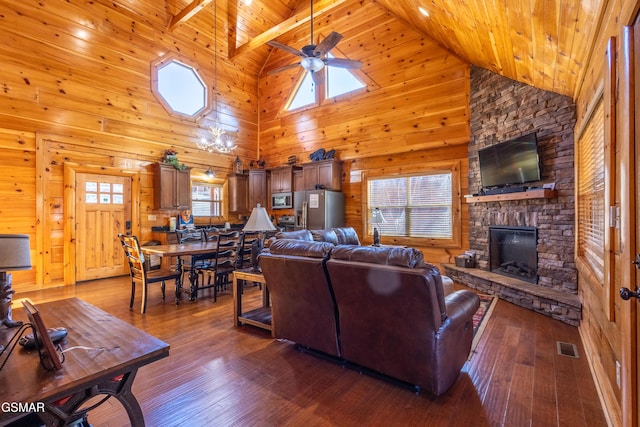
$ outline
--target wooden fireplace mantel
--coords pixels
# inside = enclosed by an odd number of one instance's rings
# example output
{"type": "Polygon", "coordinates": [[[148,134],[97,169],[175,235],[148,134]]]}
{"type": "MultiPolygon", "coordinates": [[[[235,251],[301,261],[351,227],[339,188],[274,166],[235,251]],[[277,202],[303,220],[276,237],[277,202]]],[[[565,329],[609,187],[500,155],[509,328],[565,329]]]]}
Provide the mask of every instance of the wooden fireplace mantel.
{"type": "Polygon", "coordinates": [[[533,190],[519,192],[500,194],[477,196],[465,196],[466,203],[482,203],[500,201],[527,200],[525,199],[542,199],[540,198],[548,199],[557,197],[557,191],[549,189],[537,189],[533,190]]]}

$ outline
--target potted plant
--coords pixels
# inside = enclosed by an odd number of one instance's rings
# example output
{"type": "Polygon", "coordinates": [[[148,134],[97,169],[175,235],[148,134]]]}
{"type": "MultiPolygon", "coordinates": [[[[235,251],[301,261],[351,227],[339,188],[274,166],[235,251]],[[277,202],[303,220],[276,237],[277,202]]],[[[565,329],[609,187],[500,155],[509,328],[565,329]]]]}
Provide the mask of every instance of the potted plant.
{"type": "Polygon", "coordinates": [[[165,151],[165,155],[163,161],[163,162],[171,165],[177,169],[182,170],[186,168],[185,164],[179,162],[177,156],[177,152],[175,149],[171,148],[165,151]]]}

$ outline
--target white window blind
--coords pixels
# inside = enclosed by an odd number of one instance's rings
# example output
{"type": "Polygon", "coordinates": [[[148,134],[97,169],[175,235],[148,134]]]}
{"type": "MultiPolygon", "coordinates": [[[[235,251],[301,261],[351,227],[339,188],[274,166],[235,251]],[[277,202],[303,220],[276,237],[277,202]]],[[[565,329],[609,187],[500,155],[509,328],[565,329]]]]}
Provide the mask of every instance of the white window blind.
{"type": "Polygon", "coordinates": [[[372,179],[368,180],[368,194],[369,218],[372,209],[379,208],[383,215],[385,222],[378,225],[382,235],[414,237],[441,239],[451,239],[453,235],[452,180],[452,173],[443,173],[372,179]]]}
{"type": "Polygon", "coordinates": [[[222,216],[222,186],[218,184],[198,183],[192,183],[192,215],[195,217],[203,217],[222,216]]]}
{"type": "Polygon", "coordinates": [[[597,105],[578,141],[578,198],[577,202],[578,208],[578,254],[592,269],[599,280],[604,280],[604,236],[605,226],[604,221],[605,205],[604,194],[605,186],[604,147],[605,143],[604,132],[604,103],[602,99],[597,105]]]}

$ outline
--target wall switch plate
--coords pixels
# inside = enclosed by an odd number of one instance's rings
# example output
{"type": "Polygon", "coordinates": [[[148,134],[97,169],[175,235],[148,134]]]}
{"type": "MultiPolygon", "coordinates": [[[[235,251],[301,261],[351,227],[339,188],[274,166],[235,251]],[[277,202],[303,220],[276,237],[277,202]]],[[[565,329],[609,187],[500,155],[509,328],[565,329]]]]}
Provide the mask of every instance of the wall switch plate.
{"type": "Polygon", "coordinates": [[[148,220],[151,221],[155,221],[157,219],[156,216],[157,215],[150,215],[152,214],[148,215],[148,220]]]}
{"type": "Polygon", "coordinates": [[[621,365],[619,361],[617,361],[615,362],[616,368],[616,383],[619,389],[620,387],[621,389],[621,365]]]}

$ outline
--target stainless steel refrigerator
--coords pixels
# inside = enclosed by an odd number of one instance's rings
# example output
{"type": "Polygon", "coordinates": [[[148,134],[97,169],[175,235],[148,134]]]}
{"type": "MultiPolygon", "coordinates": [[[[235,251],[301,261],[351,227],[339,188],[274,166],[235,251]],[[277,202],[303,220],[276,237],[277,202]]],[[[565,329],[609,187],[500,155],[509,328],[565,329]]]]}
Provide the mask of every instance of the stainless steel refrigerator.
{"type": "Polygon", "coordinates": [[[340,192],[327,190],[296,191],[293,198],[295,217],[295,229],[323,229],[337,227],[343,227],[345,215],[344,210],[344,194],[340,192]]]}

